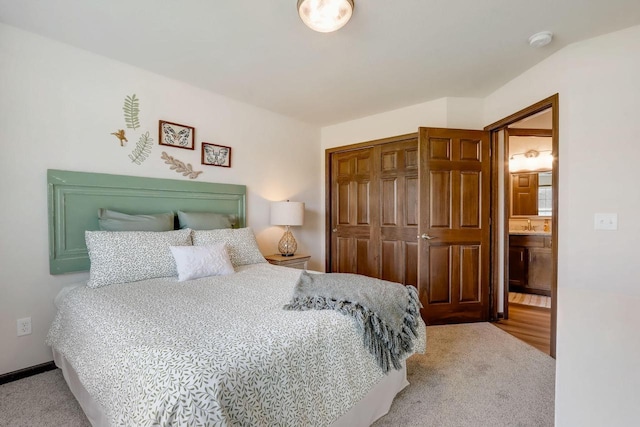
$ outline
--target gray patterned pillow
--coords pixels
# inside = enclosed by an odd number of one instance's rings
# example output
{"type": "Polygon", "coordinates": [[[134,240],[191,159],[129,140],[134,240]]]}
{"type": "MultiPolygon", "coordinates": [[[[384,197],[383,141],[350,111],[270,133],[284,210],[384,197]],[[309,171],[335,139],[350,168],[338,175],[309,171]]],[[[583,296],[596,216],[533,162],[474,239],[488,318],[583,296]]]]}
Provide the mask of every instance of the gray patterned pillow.
{"type": "Polygon", "coordinates": [[[179,224],[181,229],[189,228],[193,230],[207,230],[228,228],[232,228],[232,226],[235,222],[235,215],[230,215],[207,212],[188,212],[178,211],[179,224]]]}
{"type": "Polygon", "coordinates": [[[251,264],[262,263],[266,262],[257,245],[255,237],[251,228],[242,228],[238,229],[199,230],[192,230],[193,246],[199,246],[212,245],[218,243],[226,243],[229,256],[234,267],[251,264]]]}
{"type": "Polygon", "coordinates": [[[155,231],[157,232],[174,230],[174,216],[173,212],[160,214],[138,215],[131,215],[116,211],[105,209],[98,209],[98,219],[100,230],[109,231],[155,231]]]}
{"type": "Polygon", "coordinates": [[[161,232],[149,232],[127,231],[118,232],[100,231],[86,231],[85,236],[90,262],[90,279],[86,286],[94,288],[112,284],[130,282],[159,277],[177,276],[175,261],[170,250],[170,246],[191,246],[191,229],[161,232]]]}

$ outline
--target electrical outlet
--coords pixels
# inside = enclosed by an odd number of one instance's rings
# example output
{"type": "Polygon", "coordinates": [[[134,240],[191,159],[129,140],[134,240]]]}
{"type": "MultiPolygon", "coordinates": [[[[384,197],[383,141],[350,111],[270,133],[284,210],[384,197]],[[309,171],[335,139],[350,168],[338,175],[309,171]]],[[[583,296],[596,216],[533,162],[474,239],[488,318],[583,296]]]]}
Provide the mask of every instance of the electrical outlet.
{"type": "Polygon", "coordinates": [[[28,335],[32,333],[32,328],[31,317],[29,317],[25,318],[17,319],[17,336],[21,336],[28,335]]]}

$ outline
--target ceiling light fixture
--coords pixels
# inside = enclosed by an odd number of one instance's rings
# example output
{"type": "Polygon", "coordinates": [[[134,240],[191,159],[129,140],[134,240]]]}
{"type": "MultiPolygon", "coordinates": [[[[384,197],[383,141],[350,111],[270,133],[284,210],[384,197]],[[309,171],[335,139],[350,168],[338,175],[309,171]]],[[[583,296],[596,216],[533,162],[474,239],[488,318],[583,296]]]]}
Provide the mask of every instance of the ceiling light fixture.
{"type": "Polygon", "coordinates": [[[553,156],[551,150],[544,150],[540,151],[534,150],[529,150],[524,153],[514,154],[510,156],[509,165],[509,169],[511,172],[532,171],[539,171],[552,170],[553,164],[553,156]]]}
{"type": "Polygon", "coordinates": [[[352,15],[354,7],[354,0],[298,0],[297,5],[299,16],[306,25],[313,30],[319,32],[333,32],[343,27],[350,19],[352,15]]]}
{"type": "Polygon", "coordinates": [[[531,47],[537,48],[545,46],[551,42],[553,37],[553,33],[548,31],[543,31],[532,35],[529,39],[529,43],[531,47]]]}

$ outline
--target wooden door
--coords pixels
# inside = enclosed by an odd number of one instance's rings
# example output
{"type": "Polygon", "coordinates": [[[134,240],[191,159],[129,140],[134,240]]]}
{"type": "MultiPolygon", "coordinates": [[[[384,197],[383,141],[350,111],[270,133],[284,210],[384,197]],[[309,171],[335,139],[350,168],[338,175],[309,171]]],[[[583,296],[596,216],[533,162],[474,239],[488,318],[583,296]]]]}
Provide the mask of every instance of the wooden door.
{"type": "Polygon", "coordinates": [[[527,215],[538,216],[538,173],[525,173],[515,174],[512,175],[512,183],[511,187],[512,191],[512,209],[513,215],[527,215]]]}
{"type": "Polygon", "coordinates": [[[355,273],[376,277],[378,273],[378,260],[379,220],[377,207],[378,201],[378,194],[373,187],[373,183],[377,178],[376,169],[378,169],[373,146],[350,151],[334,153],[331,157],[331,261],[330,272],[355,273]]]}
{"type": "Polygon", "coordinates": [[[380,278],[391,281],[417,286],[418,245],[416,238],[418,229],[419,185],[418,167],[419,163],[417,137],[409,140],[395,143],[390,143],[379,146],[380,166],[379,191],[380,195],[380,244],[379,248],[380,258],[380,278]]]}
{"type": "Polygon", "coordinates": [[[490,192],[489,132],[481,131],[420,128],[419,137],[421,191],[420,196],[419,257],[418,290],[423,307],[422,316],[428,324],[486,321],[489,317],[490,226],[489,222],[490,192]]]}

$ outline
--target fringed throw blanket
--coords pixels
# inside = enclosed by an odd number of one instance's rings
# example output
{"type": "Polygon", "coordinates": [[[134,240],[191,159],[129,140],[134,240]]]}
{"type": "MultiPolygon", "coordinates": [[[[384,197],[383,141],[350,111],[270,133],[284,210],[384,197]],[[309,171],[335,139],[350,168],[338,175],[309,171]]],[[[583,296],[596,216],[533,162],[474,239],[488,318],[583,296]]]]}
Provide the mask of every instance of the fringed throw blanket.
{"type": "Polygon", "coordinates": [[[363,344],[375,358],[378,364],[385,373],[391,368],[400,369],[403,356],[413,350],[413,339],[416,338],[418,323],[420,319],[420,304],[416,288],[360,275],[340,273],[313,274],[303,271],[295,287],[292,301],[283,307],[288,310],[331,309],[354,318],[363,335],[363,344]]]}

